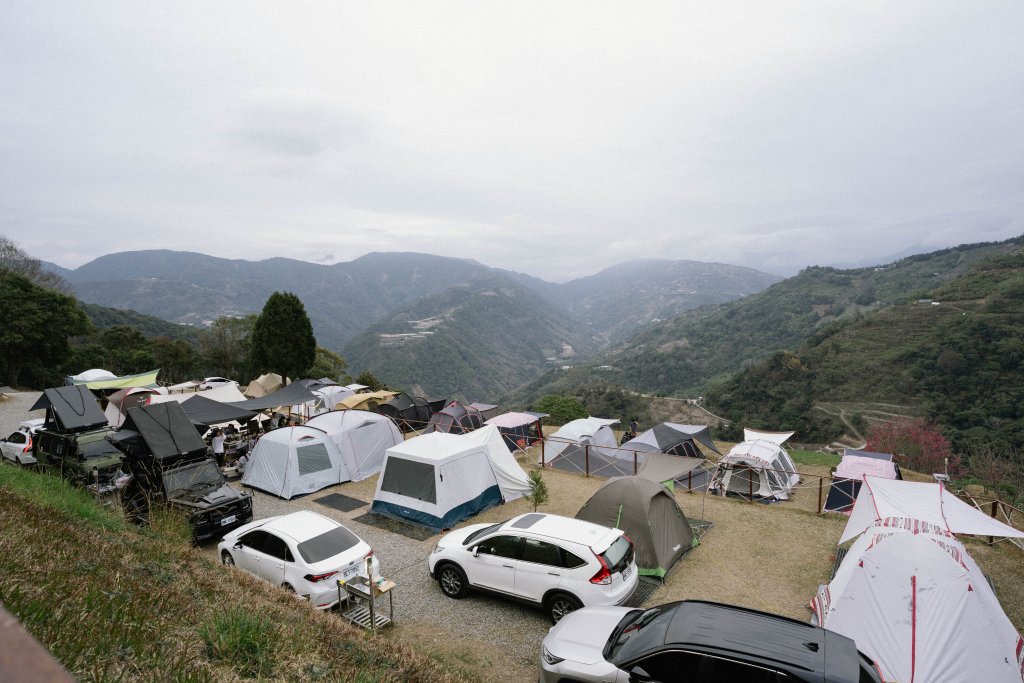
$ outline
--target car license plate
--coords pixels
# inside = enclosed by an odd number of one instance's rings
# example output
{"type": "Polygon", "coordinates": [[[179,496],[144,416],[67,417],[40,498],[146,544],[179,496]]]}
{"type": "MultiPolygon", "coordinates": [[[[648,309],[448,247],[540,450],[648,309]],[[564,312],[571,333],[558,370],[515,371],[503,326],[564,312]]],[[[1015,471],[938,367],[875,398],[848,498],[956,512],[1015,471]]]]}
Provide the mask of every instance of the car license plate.
{"type": "Polygon", "coordinates": [[[621,575],[624,581],[625,580],[631,575],[632,567],[627,567],[622,571],[621,575]]]}
{"type": "Polygon", "coordinates": [[[354,566],[347,569],[343,572],[343,578],[347,579],[354,575],[358,572],[359,566],[354,566]]]}
{"type": "Polygon", "coordinates": [[[236,515],[231,515],[223,518],[220,522],[221,526],[225,526],[234,522],[238,519],[236,515]]]}

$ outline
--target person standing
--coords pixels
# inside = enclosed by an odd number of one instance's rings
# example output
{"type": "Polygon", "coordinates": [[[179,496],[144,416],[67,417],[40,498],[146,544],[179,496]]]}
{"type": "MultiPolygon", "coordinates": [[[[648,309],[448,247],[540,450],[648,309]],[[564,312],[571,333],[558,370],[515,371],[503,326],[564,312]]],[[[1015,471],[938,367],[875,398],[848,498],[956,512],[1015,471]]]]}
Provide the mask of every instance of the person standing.
{"type": "Polygon", "coordinates": [[[218,427],[213,433],[212,441],[211,444],[215,460],[217,461],[218,466],[224,466],[225,462],[225,437],[222,431],[218,427]]]}
{"type": "Polygon", "coordinates": [[[636,434],[637,434],[638,424],[637,418],[634,416],[631,420],[629,426],[629,430],[632,435],[632,438],[635,438],[636,434]]]}

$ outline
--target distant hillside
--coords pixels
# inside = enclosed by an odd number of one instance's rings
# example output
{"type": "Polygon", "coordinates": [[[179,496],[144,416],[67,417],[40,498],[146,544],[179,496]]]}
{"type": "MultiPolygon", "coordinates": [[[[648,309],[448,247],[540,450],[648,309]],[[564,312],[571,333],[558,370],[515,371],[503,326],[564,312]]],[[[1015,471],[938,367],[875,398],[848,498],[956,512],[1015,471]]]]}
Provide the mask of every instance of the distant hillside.
{"type": "Polygon", "coordinates": [[[419,389],[434,397],[453,397],[486,402],[497,398],[556,364],[573,362],[576,357],[592,352],[594,343],[581,333],[582,325],[536,295],[503,276],[494,275],[426,297],[373,325],[348,343],[343,353],[353,374],[367,368],[389,384],[406,389],[419,389]]]}
{"type": "Polygon", "coordinates": [[[777,276],[739,266],[691,261],[637,260],[611,267],[596,274],[565,283],[558,291],[561,302],[571,313],[587,322],[592,329],[612,340],[628,338],[650,324],[669,319],[702,305],[727,302],[762,290],[781,279],[777,276]]]}
{"type": "Polygon", "coordinates": [[[172,323],[160,318],[131,311],[104,307],[93,304],[80,303],[81,307],[96,328],[102,330],[117,326],[126,326],[134,328],[147,337],[164,337],[189,341],[194,341],[199,328],[187,325],[172,323]]]}
{"type": "Polygon", "coordinates": [[[800,430],[802,440],[831,440],[841,432],[844,426],[812,407],[822,402],[879,403],[915,406],[925,415],[940,423],[959,449],[974,443],[1002,443],[1024,448],[1024,326],[1024,248],[1002,245],[993,256],[991,248],[972,250],[971,256],[987,250],[989,257],[975,260],[971,267],[927,292],[925,301],[905,303],[859,315],[821,330],[794,352],[783,352],[757,363],[709,391],[707,397],[710,408],[745,424],[800,430]]]}
{"type": "Polygon", "coordinates": [[[783,349],[793,349],[823,327],[876,309],[907,302],[965,273],[972,263],[989,256],[1010,251],[1024,242],[1019,238],[999,243],[967,245],[911,257],[885,266],[848,270],[813,267],[755,294],[725,304],[702,307],[651,327],[596,358],[591,365],[612,367],[612,380],[637,390],[668,395],[699,394],[713,379],[726,377],[749,363],[783,349]]]}

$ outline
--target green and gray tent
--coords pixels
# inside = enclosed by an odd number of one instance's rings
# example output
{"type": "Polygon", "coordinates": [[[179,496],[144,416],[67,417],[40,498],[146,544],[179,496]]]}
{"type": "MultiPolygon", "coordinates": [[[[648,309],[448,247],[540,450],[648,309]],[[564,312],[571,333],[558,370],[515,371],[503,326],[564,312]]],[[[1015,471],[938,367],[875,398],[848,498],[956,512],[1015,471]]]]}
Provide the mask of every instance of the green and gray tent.
{"type": "Polygon", "coordinates": [[[663,578],[679,559],[698,542],[686,517],[679,507],[673,495],[664,485],[642,477],[612,477],[587,501],[577,514],[576,518],[623,530],[635,545],[636,562],[640,575],[663,578]]]}

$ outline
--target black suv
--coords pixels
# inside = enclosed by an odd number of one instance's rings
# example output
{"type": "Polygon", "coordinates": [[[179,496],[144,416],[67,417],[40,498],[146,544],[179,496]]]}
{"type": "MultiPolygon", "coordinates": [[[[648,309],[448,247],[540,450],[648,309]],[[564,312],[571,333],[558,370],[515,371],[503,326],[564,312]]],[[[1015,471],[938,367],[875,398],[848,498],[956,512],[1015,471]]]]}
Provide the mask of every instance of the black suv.
{"type": "Polygon", "coordinates": [[[41,465],[83,485],[94,487],[100,493],[114,491],[114,481],[120,473],[121,453],[108,442],[107,438],[113,431],[92,392],[82,384],[46,389],[30,410],[46,409],[46,417],[34,440],[34,455],[41,465]]]}
{"type": "Polygon", "coordinates": [[[615,607],[595,607],[579,609],[566,615],[551,629],[542,644],[540,683],[583,683],[589,681],[628,681],[635,683],[689,681],[703,683],[883,683],[873,660],[858,651],[854,641],[840,634],[785,617],[736,606],[700,601],[681,601],[644,610],[615,607]]]}
{"type": "Polygon", "coordinates": [[[183,511],[187,514],[196,542],[202,542],[221,535],[250,521],[253,517],[252,498],[248,493],[235,490],[227,484],[197,430],[177,402],[129,408],[125,422],[121,429],[108,439],[124,453],[123,467],[132,478],[122,493],[122,500],[127,514],[138,522],[146,522],[153,504],[164,504],[183,511]]]}

